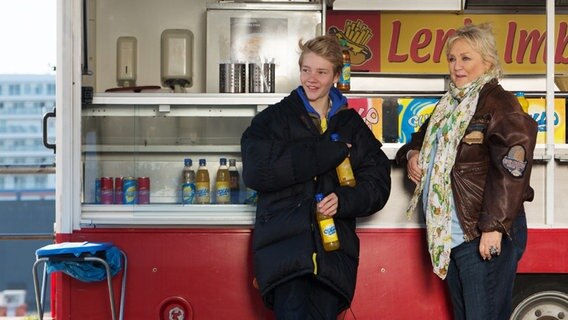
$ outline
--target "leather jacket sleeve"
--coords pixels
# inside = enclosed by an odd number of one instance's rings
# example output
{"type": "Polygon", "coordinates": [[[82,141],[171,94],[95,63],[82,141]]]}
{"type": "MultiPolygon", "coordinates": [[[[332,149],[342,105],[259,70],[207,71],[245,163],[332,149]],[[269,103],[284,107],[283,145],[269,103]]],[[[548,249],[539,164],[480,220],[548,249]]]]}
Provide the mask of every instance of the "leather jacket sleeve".
{"type": "Polygon", "coordinates": [[[519,112],[505,114],[503,117],[496,117],[490,124],[487,131],[487,142],[490,160],[483,196],[482,211],[479,218],[478,227],[482,232],[498,230],[506,233],[510,228],[512,222],[521,210],[524,201],[532,199],[532,190],[529,185],[533,160],[533,155],[536,141],[537,127],[533,119],[526,114],[519,112]]]}
{"type": "Polygon", "coordinates": [[[407,160],[406,156],[409,151],[413,150],[420,151],[422,146],[426,130],[429,122],[429,117],[421,126],[417,132],[412,133],[410,141],[402,146],[397,152],[395,156],[395,160],[398,165],[405,165],[407,160]]]}

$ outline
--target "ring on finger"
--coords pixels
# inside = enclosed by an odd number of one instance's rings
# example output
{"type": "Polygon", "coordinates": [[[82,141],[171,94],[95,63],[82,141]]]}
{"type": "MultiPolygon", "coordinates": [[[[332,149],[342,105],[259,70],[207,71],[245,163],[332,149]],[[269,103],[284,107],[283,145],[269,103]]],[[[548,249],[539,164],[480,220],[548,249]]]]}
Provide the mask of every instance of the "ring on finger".
{"type": "Polygon", "coordinates": [[[497,256],[499,253],[498,249],[494,246],[491,246],[489,249],[490,255],[493,256],[497,256]]]}

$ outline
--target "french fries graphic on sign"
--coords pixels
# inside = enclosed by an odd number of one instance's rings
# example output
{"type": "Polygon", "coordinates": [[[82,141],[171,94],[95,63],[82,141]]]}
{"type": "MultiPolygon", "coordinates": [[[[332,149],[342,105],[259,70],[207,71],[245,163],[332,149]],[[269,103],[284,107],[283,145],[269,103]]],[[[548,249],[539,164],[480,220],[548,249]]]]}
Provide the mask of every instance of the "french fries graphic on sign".
{"type": "Polygon", "coordinates": [[[345,39],[351,54],[351,65],[361,65],[363,64],[372,57],[372,52],[367,45],[373,36],[373,33],[369,26],[359,19],[355,21],[347,19],[344,24],[344,29],[342,30],[334,26],[330,28],[329,32],[334,35],[340,40],[345,39]]]}

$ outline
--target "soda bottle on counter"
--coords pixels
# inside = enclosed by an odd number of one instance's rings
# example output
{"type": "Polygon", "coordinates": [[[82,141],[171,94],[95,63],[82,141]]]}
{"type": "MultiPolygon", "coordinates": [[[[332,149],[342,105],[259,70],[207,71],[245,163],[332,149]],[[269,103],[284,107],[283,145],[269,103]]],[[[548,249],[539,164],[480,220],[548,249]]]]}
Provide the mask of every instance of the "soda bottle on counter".
{"type": "MultiPolygon", "coordinates": [[[[332,251],[336,250],[340,248],[340,244],[337,233],[333,218],[328,216],[324,216],[319,210],[316,203],[316,218],[318,222],[319,227],[323,245],[325,251],[332,251]]],[[[315,197],[317,204],[324,198],[322,193],[318,193],[315,197]]]]}
{"type": "Polygon", "coordinates": [[[182,197],[182,204],[193,204],[195,200],[196,188],[195,182],[196,178],[196,174],[192,167],[192,159],[186,158],[184,161],[184,167],[182,173],[182,185],[181,189],[182,197]]]}
{"type": "Polygon", "coordinates": [[[196,175],[196,195],[195,204],[210,204],[210,181],[209,174],[208,170],[206,166],[206,159],[199,159],[199,166],[196,175]]]}
{"type": "Polygon", "coordinates": [[[350,56],[350,52],[345,39],[341,39],[340,44],[341,44],[343,61],[343,65],[339,80],[337,84],[337,89],[343,92],[347,92],[350,91],[351,66],[350,56]]]}
{"type": "Polygon", "coordinates": [[[227,165],[227,158],[220,158],[220,165],[217,172],[216,179],[216,204],[230,204],[231,198],[230,180],[230,176],[229,171],[227,165]]]}
{"type": "Polygon", "coordinates": [[[101,177],[100,180],[100,203],[103,204],[113,204],[114,200],[114,195],[113,178],[111,177],[101,177]]]}
{"type": "Polygon", "coordinates": [[[101,204],[101,180],[100,178],[96,178],[95,181],[95,199],[94,203],[97,204],[101,204]]]}
{"type": "Polygon", "coordinates": [[[124,177],[123,180],[123,188],[124,196],[123,203],[126,204],[137,204],[138,200],[137,199],[138,194],[137,187],[137,179],[133,177],[129,176],[131,177],[124,177]]]}
{"type": "Polygon", "coordinates": [[[228,171],[229,169],[230,184],[231,204],[239,204],[240,202],[240,176],[238,170],[236,166],[236,159],[229,159],[229,166],[228,171]]]}
{"type": "Polygon", "coordinates": [[[258,196],[256,191],[248,187],[246,189],[246,194],[244,202],[246,204],[252,205],[256,205],[257,203],[258,196]]]}
{"type": "Polygon", "coordinates": [[[114,203],[117,204],[123,204],[124,202],[124,196],[123,181],[123,177],[115,177],[114,186],[114,203]]]}
{"type": "Polygon", "coordinates": [[[137,203],[140,204],[149,204],[150,202],[150,178],[148,177],[138,177],[137,181],[138,193],[137,203]]]}
{"type": "Polygon", "coordinates": [[[518,92],[517,91],[516,96],[522,108],[525,113],[528,113],[529,105],[529,103],[525,96],[524,92],[518,92]]]}
{"type": "MultiPolygon", "coordinates": [[[[340,185],[343,186],[348,186],[353,187],[356,185],[356,181],[353,172],[349,157],[348,155],[337,167],[336,170],[340,185]]],[[[339,141],[340,137],[338,133],[334,133],[330,135],[332,141],[339,141]]]]}

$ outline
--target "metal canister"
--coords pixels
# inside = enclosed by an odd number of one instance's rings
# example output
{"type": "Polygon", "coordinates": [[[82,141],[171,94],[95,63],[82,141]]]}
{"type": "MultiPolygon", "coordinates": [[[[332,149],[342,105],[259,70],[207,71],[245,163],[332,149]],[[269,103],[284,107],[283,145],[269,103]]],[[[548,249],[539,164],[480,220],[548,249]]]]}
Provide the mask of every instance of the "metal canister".
{"type": "Polygon", "coordinates": [[[246,64],[242,63],[221,63],[219,66],[219,93],[244,93],[246,85],[246,64]]]}
{"type": "Polygon", "coordinates": [[[112,204],[114,200],[113,185],[113,178],[111,177],[101,177],[100,180],[100,203],[103,204],[112,204]]]}
{"type": "Polygon", "coordinates": [[[254,63],[250,63],[248,66],[248,73],[249,77],[248,86],[250,93],[275,93],[275,63],[264,63],[260,64],[254,63]]]}
{"type": "Polygon", "coordinates": [[[138,204],[149,204],[150,202],[150,178],[148,177],[139,177],[138,180],[138,204]]]}
{"type": "Polygon", "coordinates": [[[137,180],[133,177],[127,177],[123,178],[123,190],[124,194],[123,201],[124,204],[136,204],[137,202],[137,180]]]}
{"type": "Polygon", "coordinates": [[[114,203],[117,204],[123,204],[124,202],[124,196],[123,181],[123,177],[115,177],[114,186],[114,203]]]}

